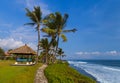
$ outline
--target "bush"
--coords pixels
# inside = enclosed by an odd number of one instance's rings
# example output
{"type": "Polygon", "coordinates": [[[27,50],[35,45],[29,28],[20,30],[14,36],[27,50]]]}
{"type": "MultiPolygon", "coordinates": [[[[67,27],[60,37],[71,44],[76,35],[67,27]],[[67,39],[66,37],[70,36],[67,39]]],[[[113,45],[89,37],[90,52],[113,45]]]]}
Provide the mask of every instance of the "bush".
{"type": "Polygon", "coordinates": [[[2,59],[3,60],[5,55],[4,51],[0,46],[0,59],[2,59]]]}

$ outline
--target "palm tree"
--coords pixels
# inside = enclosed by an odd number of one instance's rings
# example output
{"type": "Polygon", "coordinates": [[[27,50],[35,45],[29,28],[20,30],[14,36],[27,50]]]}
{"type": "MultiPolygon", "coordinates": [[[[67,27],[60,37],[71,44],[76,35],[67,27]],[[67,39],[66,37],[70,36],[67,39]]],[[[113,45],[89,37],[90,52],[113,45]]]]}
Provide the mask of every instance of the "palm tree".
{"type": "Polygon", "coordinates": [[[69,32],[74,32],[77,30],[75,29],[67,30],[63,30],[65,29],[68,17],[68,14],[64,14],[64,16],[63,16],[58,12],[54,13],[56,14],[52,13],[48,15],[48,16],[44,18],[43,23],[48,27],[44,28],[43,27],[43,31],[48,34],[48,35],[52,37],[52,41],[53,43],[56,39],[57,40],[56,51],[57,52],[59,45],[58,47],[59,43],[59,40],[60,36],[63,40],[63,42],[66,42],[67,41],[67,37],[63,34],[69,32]]]}
{"type": "Polygon", "coordinates": [[[34,9],[35,10],[31,11],[27,8],[26,9],[27,13],[26,14],[31,20],[32,22],[24,24],[27,25],[35,26],[36,31],[37,29],[38,35],[38,39],[37,52],[36,62],[38,62],[38,58],[40,47],[39,43],[40,41],[40,27],[42,18],[42,14],[41,10],[39,6],[34,7],[34,9]]]}
{"type": "Polygon", "coordinates": [[[57,53],[58,55],[56,56],[60,56],[60,61],[62,57],[67,56],[63,54],[65,53],[64,52],[60,47],[57,53]]]}
{"type": "Polygon", "coordinates": [[[43,39],[41,39],[40,44],[43,51],[42,53],[45,55],[45,63],[48,63],[48,57],[50,49],[50,47],[49,42],[47,38],[43,39]]]}
{"type": "Polygon", "coordinates": [[[42,22],[44,26],[45,25],[44,29],[43,27],[42,30],[42,31],[46,33],[48,35],[43,35],[46,37],[50,37],[51,38],[50,45],[51,45],[55,42],[56,38],[56,25],[54,17],[51,16],[54,16],[52,12],[51,14],[47,15],[43,20],[42,22]]]}

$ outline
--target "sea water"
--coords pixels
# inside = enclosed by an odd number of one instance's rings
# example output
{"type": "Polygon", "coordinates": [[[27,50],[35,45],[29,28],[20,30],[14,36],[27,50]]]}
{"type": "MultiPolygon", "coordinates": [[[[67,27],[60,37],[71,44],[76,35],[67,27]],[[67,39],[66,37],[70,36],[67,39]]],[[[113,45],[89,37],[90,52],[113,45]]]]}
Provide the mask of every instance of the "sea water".
{"type": "Polygon", "coordinates": [[[120,83],[120,60],[71,60],[69,61],[68,61],[70,65],[74,65],[73,66],[83,70],[89,74],[96,78],[96,80],[100,82],[101,83],[120,83]]]}

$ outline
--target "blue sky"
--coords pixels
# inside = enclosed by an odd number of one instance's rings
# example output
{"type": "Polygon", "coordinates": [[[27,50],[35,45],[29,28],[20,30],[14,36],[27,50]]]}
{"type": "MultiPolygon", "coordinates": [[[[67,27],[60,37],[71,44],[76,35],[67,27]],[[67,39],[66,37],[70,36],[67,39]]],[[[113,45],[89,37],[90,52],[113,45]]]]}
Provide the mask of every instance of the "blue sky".
{"type": "Polygon", "coordinates": [[[1,0],[0,7],[0,47],[4,48],[6,50],[15,48],[25,44],[26,43],[32,47],[34,49],[36,48],[37,38],[37,33],[32,27],[24,26],[23,25],[28,22],[30,22],[29,18],[27,18],[25,14],[26,14],[25,9],[26,7],[32,9],[34,5],[39,5],[41,8],[43,13],[43,17],[48,14],[52,12],[57,12],[57,11],[61,12],[61,14],[67,13],[69,14],[69,18],[68,20],[66,29],[70,29],[75,28],[78,30],[75,34],[71,33],[66,34],[68,38],[68,42],[64,43],[60,42],[60,47],[62,47],[65,52],[67,56],[66,58],[69,59],[120,59],[120,4],[120,0],[10,0],[12,1],[6,0],[1,0]]]}

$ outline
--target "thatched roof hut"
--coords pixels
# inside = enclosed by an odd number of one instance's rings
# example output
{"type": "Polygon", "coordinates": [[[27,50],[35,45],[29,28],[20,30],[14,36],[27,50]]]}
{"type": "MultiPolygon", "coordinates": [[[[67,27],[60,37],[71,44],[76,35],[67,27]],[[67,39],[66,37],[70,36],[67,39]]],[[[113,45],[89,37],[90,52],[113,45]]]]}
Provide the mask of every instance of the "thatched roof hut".
{"type": "Polygon", "coordinates": [[[26,43],[25,45],[15,49],[10,51],[9,53],[12,54],[17,54],[20,55],[18,54],[29,55],[36,55],[36,53],[33,49],[28,46],[27,45],[26,43]]]}

